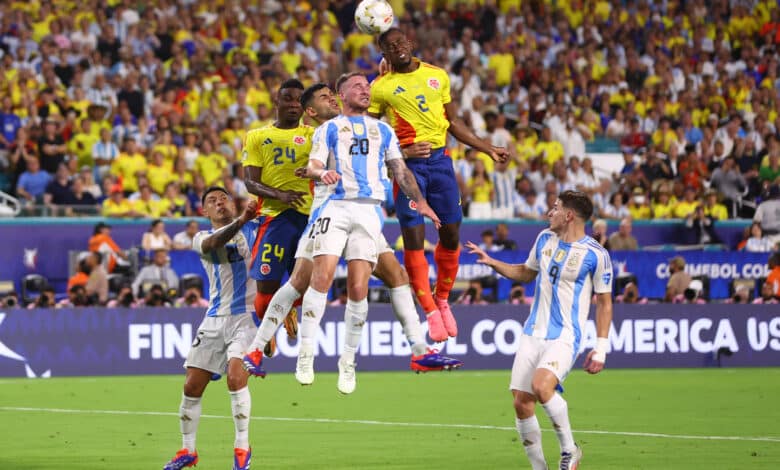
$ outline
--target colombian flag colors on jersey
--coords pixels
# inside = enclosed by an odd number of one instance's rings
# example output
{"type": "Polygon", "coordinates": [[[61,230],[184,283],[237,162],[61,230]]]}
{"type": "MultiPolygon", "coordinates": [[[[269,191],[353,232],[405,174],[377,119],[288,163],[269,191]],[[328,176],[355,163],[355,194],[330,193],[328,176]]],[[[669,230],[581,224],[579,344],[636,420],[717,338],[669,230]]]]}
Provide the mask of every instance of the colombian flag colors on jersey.
{"type": "MultiPolygon", "coordinates": [[[[278,189],[297,191],[306,193],[304,206],[294,209],[303,214],[308,215],[311,208],[312,198],[309,180],[294,176],[294,169],[307,166],[314,130],[311,126],[302,125],[293,129],[281,129],[269,124],[269,126],[250,131],[247,135],[242,153],[242,162],[244,166],[256,166],[262,169],[261,183],[278,189]]],[[[278,200],[273,199],[259,200],[258,215],[275,216],[292,207],[278,200]]]]}
{"type": "Polygon", "coordinates": [[[445,115],[444,105],[451,101],[449,77],[444,70],[420,61],[419,66],[414,72],[408,73],[392,72],[378,78],[372,83],[369,113],[380,115],[387,114],[402,147],[417,142],[430,142],[433,149],[445,146],[449,122],[445,115]]]}

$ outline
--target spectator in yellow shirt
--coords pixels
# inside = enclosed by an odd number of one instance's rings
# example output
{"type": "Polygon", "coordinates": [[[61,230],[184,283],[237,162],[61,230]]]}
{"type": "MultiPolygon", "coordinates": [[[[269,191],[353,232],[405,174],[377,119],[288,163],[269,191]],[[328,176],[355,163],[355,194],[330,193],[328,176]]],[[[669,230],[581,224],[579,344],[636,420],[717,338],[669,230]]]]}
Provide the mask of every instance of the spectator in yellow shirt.
{"type": "Polygon", "coordinates": [[[725,205],[718,202],[719,198],[719,194],[715,189],[710,189],[705,192],[703,205],[704,215],[709,216],[718,221],[728,219],[728,211],[725,205]]]}
{"type": "Polygon", "coordinates": [[[628,209],[632,219],[637,220],[648,219],[652,218],[652,213],[644,190],[640,187],[636,187],[633,191],[632,197],[629,202],[628,209]]]}
{"type": "Polygon", "coordinates": [[[108,198],[102,203],[102,215],[105,217],[136,217],[140,215],[134,209],[132,204],[124,196],[122,186],[115,184],[110,189],[108,198]]]}
{"type": "Polygon", "coordinates": [[[700,202],[697,198],[697,191],[695,187],[691,186],[686,186],[685,189],[683,199],[678,202],[675,206],[673,212],[673,217],[683,219],[694,213],[697,207],[700,206],[700,202]]]}
{"type": "Polygon", "coordinates": [[[124,143],[124,151],[112,162],[110,172],[121,179],[122,185],[125,192],[130,193],[134,192],[138,190],[138,176],[145,173],[148,165],[145,157],[137,151],[137,145],[135,141],[132,137],[126,137],[124,143]]]}
{"type": "Polygon", "coordinates": [[[674,205],[671,200],[668,188],[664,187],[659,187],[654,201],[651,207],[652,211],[652,219],[668,219],[673,217],[674,205]]]}
{"type": "Polygon", "coordinates": [[[195,161],[195,171],[202,176],[207,186],[212,186],[221,180],[224,169],[227,167],[227,161],[224,156],[214,151],[210,141],[204,140],[201,146],[201,152],[195,161]]]}
{"type": "Polygon", "coordinates": [[[561,143],[552,139],[551,134],[551,130],[549,127],[545,126],[542,131],[541,135],[541,139],[536,146],[536,155],[543,157],[544,161],[551,169],[554,163],[564,157],[564,150],[561,143]]]}
{"type": "Polygon", "coordinates": [[[152,155],[152,159],[147,168],[147,178],[152,189],[155,193],[160,195],[164,193],[167,183],[171,180],[173,172],[173,166],[172,162],[166,160],[161,152],[157,151],[153,151],[152,155]]]}
{"type": "Polygon", "coordinates": [[[494,190],[492,182],[485,168],[485,163],[481,160],[477,159],[474,163],[474,167],[471,179],[467,182],[467,188],[470,198],[469,211],[468,209],[469,218],[476,219],[490,219],[492,216],[492,202],[494,195],[494,190]]]}
{"type": "Polygon", "coordinates": [[[155,218],[160,218],[163,214],[164,205],[160,200],[155,198],[151,188],[148,184],[143,184],[139,189],[140,197],[136,200],[132,202],[133,210],[144,217],[155,218]]]}

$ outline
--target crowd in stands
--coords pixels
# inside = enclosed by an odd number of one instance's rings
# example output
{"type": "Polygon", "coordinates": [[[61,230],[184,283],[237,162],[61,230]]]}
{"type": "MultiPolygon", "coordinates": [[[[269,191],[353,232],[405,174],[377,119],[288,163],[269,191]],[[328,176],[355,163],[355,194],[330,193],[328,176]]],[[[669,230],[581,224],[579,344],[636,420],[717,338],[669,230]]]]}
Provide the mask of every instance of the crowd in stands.
{"type": "MultiPolygon", "coordinates": [[[[509,149],[511,160],[501,165],[452,139],[450,149],[468,217],[542,219],[558,192],[576,187],[593,195],[597,219],[621,221],[617,234],[608,235],[600,222],[594,233],[605,246],[635,249],[630,233],[632,219],[682,219],[691,232],[691,244],[719,243],[713,226],[725,218],[744,217],[757,221],[745,234],[744,250],[774,251],[780,238],[780,8],[775,0],[651,1],[391,0],[398,24],[413,41],[419,58],[449,71],[452,95],[462,118],[482,138],[509,149]],[[586,145],[605,139],[619,144],[625,164],[614,174],[598,173],[586,145]]],[[[341,73],[355,69],[375,77],[380,59],[374,37],[358,32],[352,23],[356,0],[265,1],[252,2],[88,0],[81,2],[2,2],[0,11],[0,188],[23,200],[27,214],[72,216],[101,214],[108,217],[186,217],[201,214],[200,197],[208,185],[222,185],[240,201],[247,197],[241,158],[242,141],[248,131],[274,122],[274,92],[282,81],[293,76],[307,85],[320,81],[332,84],[341,73]]],[[[182,240],[162,238],[162,231],[148,236],[149,249],[182,247],[182,240]]]]}

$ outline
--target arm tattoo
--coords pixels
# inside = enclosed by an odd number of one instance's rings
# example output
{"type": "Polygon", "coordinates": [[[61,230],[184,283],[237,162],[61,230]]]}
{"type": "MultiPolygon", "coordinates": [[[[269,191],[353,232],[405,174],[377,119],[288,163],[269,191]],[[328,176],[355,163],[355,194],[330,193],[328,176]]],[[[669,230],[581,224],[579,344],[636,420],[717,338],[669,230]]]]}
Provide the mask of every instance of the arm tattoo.
{"type": "Polygon", "coordinates": [[[236,235],[243,225],[241,222],[240,218],[236,218],[229,224],[219,229],[203,240],[201,247],[202,251],[206,253],[224,246],[236,235]]]}
{"type": "Polygon", "coordinates": [[[401,159],[395,159],[387,162],[387,164],[392,172],[395,180],[406,196],[416,202],[420,202],[423,198],[414,176],[412,173],[401,159]]]}

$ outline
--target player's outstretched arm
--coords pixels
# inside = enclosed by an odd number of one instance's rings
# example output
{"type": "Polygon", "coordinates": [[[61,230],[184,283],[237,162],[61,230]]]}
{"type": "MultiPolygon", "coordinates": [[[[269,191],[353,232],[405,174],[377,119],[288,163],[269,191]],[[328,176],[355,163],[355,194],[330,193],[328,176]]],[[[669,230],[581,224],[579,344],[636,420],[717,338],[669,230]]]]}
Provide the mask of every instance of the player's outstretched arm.
{"type": "Polygon", "coordinates": [[[417,211],[420,215],[430,218],[434,223],[437,229],[441,227],[441,223],[438,217],[423,197],[415,178],[402,159],[397,159],[387,160],[387,165],[392,172],[395,181],[407,197],[408,197],[417,204],[417,211]]]}
{"type": "Polygon", "coordinates": [[[282,190],[262,183],[262,168],[250,165],[245,167],[246,171],[246,175],[244,181],[249,193],[262,198],[274,199],[279,200],[294,207],[299,207],[304,204],[305,192],[282,190]]]}
{"type": "Polygon", "coordinates": [[[253,200],[248,202],[246,207],[242,214],[227,225],[220,228],[203,240],[201,246],[201,250],[204,254],[224,246],[236,235],[243,225],[254,218],[257,210],[257,201],[253,200]]]}
{"type": "Polygon", "coordinates": [[[508,152],[506,148],[493,146],[477,137],[465,123],[457,117],[457,110],[453,102],[444,105],[446,116],[450,123],[449,132],[461,142],[482,152],[490,156],[491,160],[505,162],[508,158],[508,152]]]}
{"type": "Polygon", "coordinates": [[[465,245],[469,253],[477,255],[477,263],[484,264],[493,268],[496,272],[510,279],[523,283],[528,283],[535,279],[537,275],[537,271],[530,269],[524,264],[511,264],[500,261],[490,257],[487,253],[469,240],[465,245]]]}
{"type": "Polygon", "coordinates": [[[611,293],[598,293],[596,303],[596,318],[597,344],[588,354],[584,362],[583,366],[586,371],[592,374],[596,374],[603,370],[606,359],[607,350],[609,347],[608,336],[613,314],[612,300],[611,293]]]}

